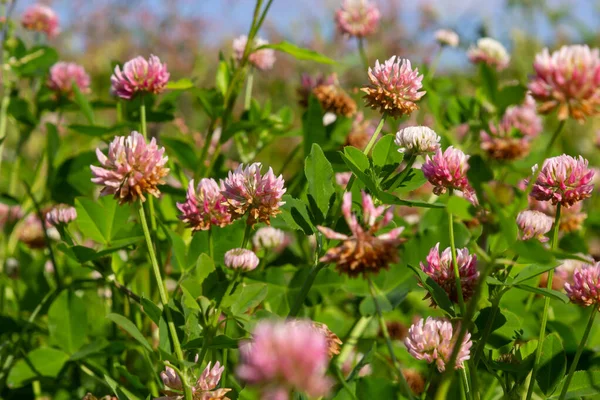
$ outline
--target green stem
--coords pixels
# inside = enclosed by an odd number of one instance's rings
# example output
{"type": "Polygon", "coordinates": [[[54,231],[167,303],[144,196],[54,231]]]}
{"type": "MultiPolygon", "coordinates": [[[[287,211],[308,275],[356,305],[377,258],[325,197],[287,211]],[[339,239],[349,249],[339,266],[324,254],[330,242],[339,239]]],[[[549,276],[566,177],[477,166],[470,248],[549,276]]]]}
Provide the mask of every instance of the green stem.
{"type": "Polygon", "coordinates": [[[395,179],[395,181],[389,189],[388,191],[391,192],[400,186],[410,171],[417,157],[415,154],[411,154],[411,155],[407,162],[405,167],[400,174],[399,173],[395,179]]]}
{"type": "Polygon", "coordinates": [[[380,305],[377,298],[375,287],[370,276],[366,279],[368,279],[369,288],[375,307],[379,324],[387,346],[389,354],[392,360],[392,363],[398,375],[398,379],[405,394],[408,398],[412,400],[413,398],[412,392],[403,374],[396,357],[386,323],[383,317],[380,305]]]}
{"type": "Polygon", "coordinates": [[[363,151],[363,154],[368,155],[372,148],[376,142],[379,135],[382,129],[384,124],[387,117],[387,114],[384,113],[382,116],[380,121],[376,129],[366,147],[363,151]]]}
{"type": "Polygon", "coordinates": [[[346,391],[351,397],[354,400],[358,400],[358,399],[351,387],[348,384],[339,367],[335,366],[334,368],[335,370],[336,376],[339,382],[346,391]]]}
{"type": "Polygon", "coordinates": [[[300,292],[296,298],[295,302],[291,308],[289,313],[288,318],[297,316],[299,312],[301,307],[305,300],[317,276],[321,269],[325,267],[325,264],[319,263],[312,268],[303,285],[300,292]]]}
{"type": "Polygon", "coordinates": [[[199,170],[197,178],[201,178],[205,177],[206,167],[206,162],[209,150],[212,143],[212,140],[217,123],[217,119],[213,118],[210,123],[208,129],[207,135],[205,141],[199,160],[199,170]]]}
{"type": "Polygon", "coordinates": [[[248,224],[247,224],[244,232],[244,236],[242,242],[241,248],[245,249],[246,248],[250,238],[251,228],[252,230],[252,225],[248,224]]]}
{"type": "MultiPolygon", "coordinates": [[[[0,107],[0,173],[1,171],[2,160],[5,143],[7,127],[7,121],[8,117],[7,112],[10,102],[10,93],[12,89],[12,81],[8,77],[8,65],[4,65],[3,60],[0,66],[2,69],[2,81],[4,84],[2,101],[0,107]]],[[[4,47],[4,43],[0,43],[0,46],[4,47]]]]}
{"type": "Polygon", "coordinates": [[[475,348],[472,364],[472,368],[476,369],[480,358],[483,353],[484,348],[488,338],[492,330],[493,324],[499,310],[499,306],[501,295],[499,298],[495,299],[492,304],[492,308],[482,335],[480,340],[478,342],[476,349],[475,348]]]}
{"type": "Polygon", "coordinates": [[[565,399],[569,386],[577,367],[579,360],[584,349],[593,325],[596,314],[597,314],[598,308],[596,304],[594,304],[589,318],[589,321],[581,341],[579,345],[574,359],[569,370],[567,377],[564,384],[560,395],[559,400],[565,399]]]}
{"type": "Polygon", "coordinates": [[[437,51],[437,52],[431,64],[428,75],[428,79],[431,80],[434,76],[438,66],[443,49],[443,47],[437,51]]]}
{"type": "Polygon", "coordinates": [[[364,38],[360,37],[358,39],[358,48],[361,59],[365,70],[368,70],[369,66],[370,66],[369,63],[364,46],[364,38]]]}
{"type": "Polygon", "coordinates": [[[454,232],[453,221],[453,217],[452,212],[448,211],[449,237],[450,242],[452,259],[458,302],[461,313],[464,316],[466,312],[463,294],[462,289],[461,280],[457,258],[457,254],[456,250],[454,232]]]}
{"type": "MultiPolygon", "coordinates": [[[[184,358],[174,322],[172,316],[170,308],[168,304],[168,298],[155,253],[142,202],[139,202],[139,210],[140,222],[141,222],[153,270],[159,291],[160,298],[164,309],[166,311],[167,323],[175,352],[179,363],[179,367],[185,369],[184,358]]],[[[185,400],[192,400],[192,393],[190,387],[187,385],[183,385],[185,400]]],[[[183,382],[185,380],[185,376],[181,376],[183,382]]]]}
{"type": "Polygon", "coordinates": [[[370,316],[361,316],[352,329],[348,338],[345,340],[340,353],[337,358],[337,365],[342,366],[352,351],[353,347],[358,343],[358,341],[373,318],[370,316]]]}
{"type": "MultiPolygon", "coordinates": [[[[533,394],[535,383],[535,377],[538,370],[541,357],[547,322],[550,302],[550,297],[545,297],[544,306],[538,342],[535,357],[535,362],[531,374],[531,378],[528,389],[526,399],[530,400],[533,394]]],[[[553,251],[557,249],[561,212],[561,205],[559,202],[556,207],[556,214],[554,222],[553,235],[551,249],[553,251]]],[[[552,269],[548,272],[547,289],[551,290],[553,281],[554,269],[552,269]]]]}
{"type": "Polygon", "coordinates": [[[251,106],[252,95],[254,70],[251,66],[249,72],[247,76],[246,88],[244,106],[244,110],[249,110],[251,106]]]}
{"type": "Polygon", "coordinates": [[[208,237],[209,257],[214,260],[214,242],[212,230],[212,226],[208,231],[208,237]]]}
{"type": "Polygon", "coordinates": [[[147,139],[147,130],[146,115],[146,111],[145,98],[142,96],[140,100],[141,101],[140,110],[140,118],[141,132],[144,138],[147,139]]]}

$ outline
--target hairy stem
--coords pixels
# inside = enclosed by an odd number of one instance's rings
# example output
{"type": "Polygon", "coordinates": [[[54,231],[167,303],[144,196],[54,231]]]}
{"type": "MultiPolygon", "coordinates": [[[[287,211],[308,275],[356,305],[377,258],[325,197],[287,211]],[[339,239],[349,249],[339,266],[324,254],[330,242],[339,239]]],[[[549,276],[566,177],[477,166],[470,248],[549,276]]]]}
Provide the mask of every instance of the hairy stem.
{"type": "Polygon", "coordinates": [[[253,84],[254,70],[251,66],[247,76],[246,88],[244,106],[244,110],[249,110],[251,106],[252,94],[253,84]]]}

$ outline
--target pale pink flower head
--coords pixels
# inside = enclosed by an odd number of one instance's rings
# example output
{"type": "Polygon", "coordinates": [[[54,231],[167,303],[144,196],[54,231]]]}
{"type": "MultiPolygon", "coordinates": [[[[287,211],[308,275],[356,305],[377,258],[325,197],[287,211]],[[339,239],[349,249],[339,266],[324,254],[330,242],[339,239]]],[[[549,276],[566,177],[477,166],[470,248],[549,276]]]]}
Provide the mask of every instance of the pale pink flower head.
{"type": "MultiPolygon", "coordinates": [[[[594,175],[594,170],[587,167],[589,162],[580,156],[576,158],[563,154],[563,155],[547,159],[544,162],[540,173],[534,185],[530,196],[539,201],[550,201],[555,205],[559,203],[563,206],[568,208],[577,202],[590,197],[593,190],[593,186],[592,182],[594,175]]],[[[538,168],[536,164],[534,171],[538,168]]]]}
{"type": "Polygon", "coordinates": [[[252,241],[255,249],[273,250],[277,252],[282,250],[289,242],[289,240],[285,232],[279,229],[268,226],[266,227],[262,227],[258,229],[253,237],[252,241]]]}
{"type": "Polygon", "coordinates": [[[18,227],[18,239],[32,249],[40,249],[46,247],[46,238],[44,234],[45,222],[40,220],[38,216],[34,211],[25,217],[20,223],[18,227]]]}
{"type": "Polygon", "coordinates": [[[281,212],[279,208],[284,204],[282,197],[286,191],[282,175],[276,177],[270,166],[266,174],[262,175],[260,171],[263,166],[259,163],[254,163],[246,166],[240,164],[235,171],[230,171],[223,184],[225,189],[221,192],[224,196],[224,201],[222,204],[228,207],[233,220],[248,214],[247,225],[253,225],[259,222],[270,224],[270,218],[275,216],[281,212]]]}
{"type": "Polygon", "coordinates": [[[594,264],[585,266],[575,269],[572,279],[572,283],[565,283],[565,291],[573,303],[586,307],[591,306],[598,307],[600,310],[600,261],[594,264]]]}
{"type": "Polygon", "coordinates": [[[227,400],[226,394],[232,389],[226,388],[221,388],[217,389],[220,380],[225,367],[220,365],[218,360],[211,369],[211,362],[209,362],[195,384],[192,388],[193,396],[194,400],[227,400]]]}
{"type": "Polygon", "coordinates": [[[520,239],[523,240],[536,239],[543,243],[547,242],[550,239],[544,235],[552,229],[553,223],[553,219],[540,211],[532,210],[527,210],[519,213],[516,220],[518,226],[520,231],[520,239]]]}
{"type": "Polygon", "coordinates": [[[250,385],[262,387],[262,398],[289,399],[288,395],[292,390],[305,393],[312,397],[326,396],[329,392],[332,384],[331,380],[325,375],[329,361],[327,338],[322,333],[315,329],[310,321],[263,321],[258,323],[254,329],[251,340],[240,343],[240,361],[237,371],[238,376],[250,385]]]}
{"type": "MultiPolygon", "coordinates": [[[[420,264],[422,271],[429,276],[447,293],[450,300],[456,303],[458,302],[458,294],[456,288],[456,284],[452,259],[451,248],[446,248],[440,255],[439,248],[439,242],[430,251],[426,259],[426,265],[422,261],[420,264]]],[[[475,254],[471,255],[467,248],[457,249],[457,261],[463,297],[466,302],[472,296],[479,274],[477,267],[477,259],[475,254]]],[[[432,298],[432,304],[436,305],[432,298]]]]}
{"type": "Polygon", "coordinates": [[[363,218],[361,220],[351,212],[352,202],[352,194],[348,192],[344,194],[342,206],[342,213],[350,230],[350,235],[336,232],[329,228],[322,226],[317,227],[322,234],[329,239],[342,241],[337,247],[330,248],[319,261],[327,263],[335,263],[338,271],[353,277],[370,273],[377,273],[382,269],[388,269],[389,265],[397,261],[398,257],[397,247],[403,240],[399,237],[405,227],[398,227],[384,233],[378,233],[381,229],[387,226],[393,219],[393,213],[392,209],[382,206],[375,207],[371,196],[363,192],[362,199],[363,218]]]}
{"type": "Polygon", "coordinates": [[[179,376],[175,370],[171,366],[166,366],[164,371],[160,372],[160,376],[163,383],[168,389],[179,390],[179,391],[183,390],[183,385],[181,380],[179,376]]]}
{"type": "Polygon", "coordinates": [[[507,108],[500,124],[506,129],[514,128],[526,137],[531,138],[537,137],[543,131],[542,118],[538,115],[535,100],[529,95],[527,95],[523,104],[518,106],[511,106],[507,108]]]}
{"type": "Polygon", "coordinates": [[[94,177],[91,182],[104,186],[100,195],[107,195],[112,194],[122,204],[139,200],[146,201],[145,193],[158,197],[160,193],[157,185],[165,183],[163,179],[168,173],[169,169],[165,167],[169,157],[164,156],[165,149],[157,145],[154,137],[149,144],[140,133],[134,131],[128,136],[118,136],[111,142],[106,156],[97,148],[96,153],[101,166],[90,166],[94,177]]]}
{"type": "Polygon", "coordinates": [[[23,214],[21,207],[18,205],[10,206],[0,202],[0,229],[3,229],[5,226],[14,222],[21,218],[23,214]]]}
{"type": "Polygon", "coordinates": [[[90,91],[90,78],[83,67],[75,63],[65,62],[58,62],[51,67],[49,77],[47,82],[47,86],[58,95],[69,97],[73,97],[73,83],[77,86],[80,92],[87,93],[90,91]]]}
{"type": "Polygon", "coordinates": [[[21,24],[25,29],[46,34],[48,38],[56,37],[60,31],[58,16],[50,7],[38,3],[30,6],[25,10],[21,18],[21,24]]]}
{"type": "Polygon", "coordinates": [[[257,267],[259,263],[259,259],[253,251],[241,248],[235,248],[226,252],[224,256],[224,260],[225,266],[231,269],[235,270],[252,271],[257,267]]]}
{"type": "Polygon", "coordinates": [[[177,208],[183,213],[178,217],[186,223],[194,231],[207,230],[214,226],[223,227],[231,224],[231,216],[228,211],[228,207],[223,205],[224,199],[222,192],[224,187],[222,183],[219,185],[213,178],[202,178],[195,189],[193,179],[189,183],[185,203],[177,203],[177,208]]]}
{"type": "Polygon", "coordinates": [[[398,151],[402,153],[406,152],[415,155],[431,153],[436,152],[440,147],[440,139],[439,135],[429,127],[423,126],[411,126],[401,129],[396,133],[395,144],[399,147],[398,151]]]}
{"type": "Polygon", "coordinates": [[[555,290],[560,290],[564,288],[566,282],[572,282],[573,276],[575,270],[590,267],[595,263],[594,259],[590,256],[579,253],[577,255],[588,261],[583,261],[579,259],[567,259],[562,262],[555,270],[554,280],[551,287],[555,290]]]}
{"type": "Polygon", "coordinates": [[[373,34],[378,28],[381,15],[378,7],[375,2],[368,0],[343,0],[340,9],[336,10],[335,21],[339,32],[346,36],[362,38],[373,34]]]}
{"type": "Polygon", "coordinates": [[[442,46],[457,47],[459,44],[460,40],[458,35],[455,31],[446,29],[440,29],[435,32],[435,38],[438,43],[442,46]]]}
{"type": "Polygon", "coordinates": [[[335,179],[337,184],[341,187],[345,189],[350,180],[352,176],[352,172],[341,172],[335,174],[335,179]]]}
{"type": "MultiPolygon", "coordinates": [[[[453,351],[458,333],[458,329],[455,331],[450,321],[444,318],[437,318],[429,317],[425,320],[421,319],[410,327],[407,337],[404,342],[410,354],[415,358],[419,360],[424,360],[430,364],[435,363],[440,372],[444,371],[453,351]]],[[[455,369],[460,369],[464,368],[464,362],[470,359],[470,349],[472,346],[471,335],[467,332],[460,346],[456,360],[455,369]]]]}
{"type": "Polygon", "coordinates": [[[46,224],[50,226],[54,226],[64,224],[66,225],[77,218],[77,213],[75,208],[71,206],[64,204],[59,204],[46,213],[45,218],[46,224]]]}
{"type": "Polygon", "coordinates": [[[130,100],[136,95],[148,93],[159,94],[164,90],[169,80],[170,75],[167,69],[166,63],[162,63],[157,56],[151,55],[148,60],[140,56],[128,61],[124,64],[122,69],[117,65],[111,78],[111,89],[112,93],[123,99],[130,100]]]}
{"type": "Polygon", "coordinates": [[[560,120],[564,120],[570,117],[582,122],[589,116],[597,115],[600,111],[600,54],[598,49],[591,49],[586,45],[564,46],[550,54],[547,48],[536,56],[534,63],[535,74],[528,86],[533,96],[539,103],[538,110],[542,113],[548,113],[556,109],[560,120]]]}
{"type": "Polygon", "coordinates": [[[417,102],[425,95],[426,91],[421,91],[423,75],[420,75],[416,67],[413,71],[410,60],[393,56],[382,64],[377,60],[374,68],[369,67],[368,72],[370,85],[361,89],[366,94],[364,97],[367,106],[373,109],[377,109],[383,114],[387,114],[395,118],[410,114],[414,111],[418,109],[417,102]]]}
{"type": "MultiPolygon", "coordinates": [[[[260,46],[269,45],[268,41],[261,38],[255,38],[253,43],[249,51],[248,62],[253,66],[259,70],[264,71],[272,69],[276,60],[275,55],[275,50],[269,48],[265,48],[257,50],[260,46]]],[[[243,58],[244,52],[248,39],[246,35],[243,35],[233,40],[233,44],[234,56],[237,62],[241,62],[243,58]]]]}
{"type": "MultiPolygon", "coordinates": [[[[583,212],[583,202],[578,202],[567,208],[563,207],[561,211],[559,230],[566,233],[576,231],[581,229],[587,217],[587,213],[583,212]]],[[[556,213],[556,206],[547,201],[539,201],[529,195],[528,201],[530,209],[542,212],[553,220],[555,219],[556,213]]]]}
{"type": "Polygon", "coordinates": [[[460,150],[450,146],[444,152],[440,149],[431,157],[427,155],[424,163],[421,168],[425,176],[434,187],[434,194],[439,195],[444,194],[450,189],[455,189],[463,192],[467,198],[473,197],[473,190],[469,184],[467,177],[467,172],[469,168],[468,159],[470,157],[460,150]]]}
{"type": "Polygon", "coordinates": [[[504,46],[499,42],[494,39],[486,37],[487,38],[482,38],[477,41],[477,45],[472,45],[468,50],[467,55],[470,61],[475,64],[484,63],[493,68],[500,71],[506,68],[510,61],[510,56],[504,46]]]}

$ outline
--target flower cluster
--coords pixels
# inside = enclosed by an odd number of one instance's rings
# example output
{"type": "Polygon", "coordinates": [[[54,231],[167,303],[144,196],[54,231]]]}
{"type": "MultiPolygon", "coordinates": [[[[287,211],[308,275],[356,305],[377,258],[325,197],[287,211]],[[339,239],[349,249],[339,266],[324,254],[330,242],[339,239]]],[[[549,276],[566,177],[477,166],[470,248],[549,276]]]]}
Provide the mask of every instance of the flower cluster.
{"type": "Polygon", "coordinates": [[[342,212],[352,235],[341,234],[323,226],[317,226],[323,235],[329,239],[340,240],[340,244],[336,247],[330,249],[319,261],[327,263],[335,263],[338,271],[347,274],[351,277],[356,277],[361,274],[376,273],[383,269],[388,269],[390,264],[397,261],[397,247],[401,242],[400,235],[404,229],[403,227],[395,228],[385,233],[377,235],[379,231],[390,223],[393,217],[393,211],[383,206],[375,207],[371,196],[362,192],[362,199],[363,219],[361,224],[356,215],[351,213],[352,201],[352,193],[345,193],[343,199],[342,212]]]}
{"type": "Polygon", "coordinates": [[[442,46],[456,47],[459,45],[460,39],[457,33],[451,30],[445,29],[440,29],[435,32],[435,38],[438,43],[442,46]]]}
{"type": "Polygon", "coordinates": [[[224,197],[223,205],[227,206],[233,220],[248,214],[247,225],[253,225],[259,222],[264,222],[270,225],[270,218],[280,213],[279,207],[284,204],[282,197],[286,191],[282,176],[276,177],[271,167],[266,174],[262,175],[260,171],[262,167],[260,163],[255,163],[245,166],[241,163],[235,171],[230,171],[227,178],[223,181],[223,189],[222,193],[224,197]]]}
{"type": "Polygon", "coordinates": [[[71,206],[65,204],[61,204],[54,207],[49,211],[45,215],[46,224],[51,226],[55,226],[69,223],[77,218],[77,213],[75,208],[71,206]]]}
{"type": "Polygon", "coordinates": [[[69,97],[73,97],[73,84],[76,85],[80,92],[85,93],[89,92],[90,78],[83,67],[75,63],[63,62],[58,62],[51,67],[49,77],[47,82],[47,86],[58,95],[69,97]]]}
{"type": "Polygon", "coordinates": [[[190,181],[184,203],[177,203],[177,207],[183,214],[178,217],[187,224],[193,231],[208,230],[213,226],[224,227],[231,223],[231,216],[228,211],[228,207],[223,204],[225,199],[222,193],[224,189],[223,183],[218,184],[214,179],[206,178],[202,178],[195,189],[193,180],[190,181]]]}
{"type": "Polygon", "coordinates": [[[405,115],[409,115],[414,111],[418,109],[417,102],[425,95],[426,91],[421,91],[423,75],[419,74],[418,69],[413,70],[410,61],[393,56],[382,64],[377,60],[374,68],[369,67],[368,72],[369,79],[371,84],[361,89],[366,95],[364,96],[367,106],[373,109],[378,109],[383,114],[387,114],[394,117],[399,117],[405,115]]]}
{"type": "Polygon", "coordinates": [[[505,130],[511,129],[515,129],[524,136],[531,139],[537,137],[543,130],[542,120],[537,111],[535,100],[529,95],[527,95],[522,105],[514,106],[509,106],[506,110],[502,119],[501,124],[505,130]]]}
{"type": "Polygon", "coordinates": [[[287,321],[287,322],[271,321],[262,321],[257,324],[252,333],[252,339],[240,344],[240,363],[237,370],[238,376],[249,384],[260,387],[263,391],[262,398],[288,399],[290,390],[296,390],[307,394],[312,397],[327,396],[332,382],[325,375],[329,359],[327,338],[308,321],[287,321]]]}
{"type": "Polygon", "coordinates": [[[27,8],[22,15],[21,20],[21,24],[25,29],[46,34],[50,38],[56,37],[60,32],[58,16],[51,8],[42,4],[34,4],[27,8]]]}
{"type": "Polygon", "coordinates": [[[374,125],[372,120],[365,119],[363,112],[358,112],[352,123],[352,127],[346,138],[345,145],[354,147],[362,150],[366,148],[370,139],[376,130],[376,126],[374,125]]]}
{"type": "MultiPolygon", "coordinates": [[[[272,69],[276,59],[274,50],[268,48],[256,50],[261,46],[268,45],[268,41],[261,38],[255,38],[254,43],[251,45],[248,61],[251,65],[259,70],[264,71],[272,69]]],[[[233,40],[233,50],[236,61],[241,62],[243,58],[248,39],[246,35],[243,35],[233,40]]]]}
{"type": "Polygon", "coordinates": [[[562,47],[558,50],[551,53],[546,49],[536,56],[534,64],[535,75],[528,86],[534,98],[540,103],[539,112],[548,113],[554,110],[558,110],[558,118],[565,121],[569,116],[583,123],[587,116],[593,116],[598,114],[600,110],[600,53],[598,49],[591,49],[586,45],[573,45],[562,47]]]}
{"type": "Polygon", "coordinates": [[[468,159],[470,158],[460,150],[450,146],[443,152],[439,148],[431,158],[428,154],[425,161],[421,168],[424,175],[434,187],[434,194],[439,195],[444,194],[450,189],[455,189],[463,192],[468,199],[474,199],[474,193],[467,179],[467,172],[469,168],[468,159]]]}
{"type": "Polygon", "coordinates": [[[158,57],[151,55],[148,61],[140,56],[126,62],[123,66],[123,70],[117,65],[111,78],[111,87],[112,93],[121,98],[127,100],[131,99],[137,94],[151,93],[156,94],[161,93],[165,88],[168,82],[170,75],[167,69],[167,65],[162,63],[158,57]]]}
{"type": "Polygon", "coordinates": [[[241,248],[235,248],[226,252],[224,256],[224,260],[225,266],[231,269],[236,270],[250,271],[255,269],[258,265],[260,261],[256,254],[250,250],[245,249],[241,248]]]}
{"type": "Polygon", "coordinates": [[[539,211],[531,210],[527,210],[519,213],[517,217],[517,224],[520,230],[520,239],[523,240],[536,239],[543,243],[550,239],[543,235],[547,233],[552,229],[553,223],[553,219],[539,211]]]}
{"type": "Polygon", "coordinates": [[[279,229],[273,227],[267,226],[268,227],[263,227],[257,230],[252,240],[255,249],[261,249],[278,251],[287,244],[288,240],[285,232],[279,229]]]}
{"type": "Polygon", "coordinates": [[[345,92],[339,85],[331,84],[333,85],[319,85],[314,88],[312,92],[313,94],[319,102],[323,110],[334,114],[338,116],[350,117],[356,113],[357,106],[355,101],[349,96],[345,92]]]}
{"type": "Polygon", "coordinates": [[[313,76],[304,72],[301,76],[300,85],[297,90],[299,100],[299,104],[305,108],[308,104],[308,100],[314,89],[320,86],[328,86],[337,84],[337,77],[335,73],[328,75],[318,74],[313,76]]]}
{"type": "Polygon", "coordinates": [[[585,307],[592,306],[600,308],[600,262],[593,264],[580,267],[574,270],[572,279],[572,283],[565,283],[565,290],[573,303],[575,303],[585,307]]]}
{"type": "Polygon", "coordinates": [[[478,40],[476,46],[472,45],[469,49],[467,54],[469,59],[472,63],[484,63],[494,68],[499,71],[505,69],[508,65],[510,61],[510,57],[504,46],[499,42],[491,38],[486,37],[478,40]]]}
{"type": "MultiPolygon", "coordinates": [[[[563,154],[563,155],[551,158],[545,160],[537,179],[533,185],[531,196],[538,201],[550,201],[555,205],[559,203],[563,206],[568,208],[580,201],[591,196],[593,188],[592,180],[594,176],[594,170],[587,167],[589,162],[580,156],[576,158],[563,154]]],[[[534,171],[539,167],[536,164],[534,171]]]]}
{"type": "MultiPolygon", "coordinates": [[[[405,340],[405,344],[410,354],[415,358],[419,360],[425,360],[430,364],[435,363],[440,372],[444,371],[449,361],[456,342],[455,332],[450,321],[443,318],[435,318],[429,317],[425,320],[421,319],[410,327],[408,336],[405,340]]],[[[455,367],[457,369],[464,368],[464,362],[470,358],[470,349],[472,345],[470,338],[470,334],[467,332],[460,346],[457,357],[455,367]]]]}
{"type": "MultiPolygon", "coordinates": [[[[440,255],[439,248],[439,242],[430,251],[426,259],[426,264],[421,262],[420,266],[423,272],[432,278],[448,295],[451,301],[458,302],[458,296],[452,258],[451,247],[446,248],[440,255]]],[[[467,248],[457,249],[457,261],[463,297],[466,302],[472,296],[479,274],[477,267],[477,259],[475,255],[470,255],[467,248]]],[[[431,299],[433,305],[435,305],[434,299],[431,299]]],[[[431,297],[428,293],[427,298],[431,297]]]]}
{"type": "MultiPolygon", "coordinates": [[[[194,400],[228,400],[226,394],[232,389],[224,388],[217,389],[222,374],[225,368],[217,361],[212,368],[210,361],[196,381],[192,388],[192,395],[194,400]]],[[[184,398],[177,393],[183,391],[183,384],[179,376],[173,368],[167,366],[164,371],[160,374],[161,379],[166,388],[164,392],[168,396],[159,398],[165,400],[180,400],[184,398]]]]}
{"type": "Polygon", "coordinates": [[[381,16],[377,6],[372,0],[343,0],[342,5],[335,15],[335,19],[338,30],[341,34],[348,36],[361,38],[371,35],[377,30],[381,16]]]}
{"type": "Polygon", "coordinates": [[[399,147],[398,151],[402,153],[407,152],[416,155],[436,152],[440,148],[439,141],[440,143],[440,138],[435,131],[425,126],[411,126],[400,130],[396,133],[395,144],[399,147]]]}
{"type": "Polygon", "coordinates": [[[122,204],[139,200],[146,201],[145,193],[158,197],[160,192],[157,186],[164,183],[163,178],[168,174],[169,169],[164,167],[169,157],[164,156],[165,148],[158,147],[153,137],[149,145],[140,133],[133,131],[128,137],[118,136],[110,143],[107,157],[97,148],[96,155],[102,167],[90,166],[94,177],[91,182],[104,186],[100,195],[107,195],[112,194],[122,204]]]}

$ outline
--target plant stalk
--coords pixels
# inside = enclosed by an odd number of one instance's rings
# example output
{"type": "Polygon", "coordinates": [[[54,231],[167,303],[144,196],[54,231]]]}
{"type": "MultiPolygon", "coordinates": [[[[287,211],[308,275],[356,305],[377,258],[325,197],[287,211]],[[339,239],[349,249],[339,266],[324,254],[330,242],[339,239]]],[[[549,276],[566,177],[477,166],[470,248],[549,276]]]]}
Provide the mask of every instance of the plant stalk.
{"type": "Polygon", "coordinates": [[[452,212],[448,210],[449,236],[450,241],[451,251],[455,281],[458,301],[460,310],[462,315],[465,315],[466,311],[462,289],[461,279],[457,259],[457,253],[455,244],[455,240],[453,222],[453,216],[452,212]]]}

